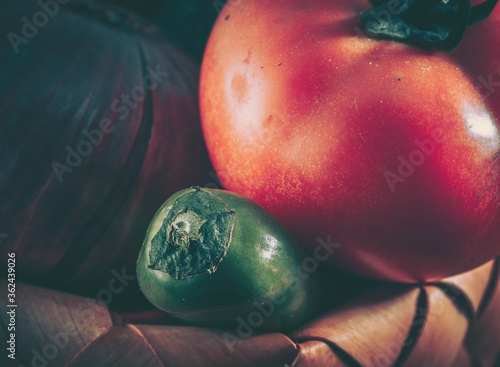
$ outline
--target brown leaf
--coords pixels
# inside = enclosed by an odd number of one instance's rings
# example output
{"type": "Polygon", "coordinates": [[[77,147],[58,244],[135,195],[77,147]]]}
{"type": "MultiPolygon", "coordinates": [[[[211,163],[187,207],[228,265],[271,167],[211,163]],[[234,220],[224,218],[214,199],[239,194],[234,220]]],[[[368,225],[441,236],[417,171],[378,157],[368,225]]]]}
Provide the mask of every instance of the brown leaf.
{"type": "Polygon", "coordinates": [[[500,358],[500,282],[499,261],[497,259],[489,286],[491,287],[491,294],[488,289],[485,294],[488,298],[484,304],[484,310],[473,323],[470,328],[465,344],[469,351],[474,361],[479,361],[483,367],[494,367],[498,366],[498,358],[500,358]]]}
{"type": "MultiPolygon", "coordinates": [[[[89,344],[111,328],[113,324],[111,316],[104,305],[94,300],[17,283],[16,290],[16,314],[15,331],[17,356],[20,362],[27,366],[44,364],[43,362],[37,363],[32,361],[43,360],[50,361],[54,365],[64,365],[89,344]]],[[[3,326],[9,324],[7,312],[1,312],[1,322],[3,326]]],[[[0,278],[0,289],[7,289],[7,282],[0,278]]]]}
{"type": "MultiPolygon", "coordinates": [[[[26,365],[83,366],[141,366],[154,367],[187,366],[197,367],[220,366],[280,366],[309,367],[315,366],[356,367],[385,366],[468,367],[477,365],[492,367],[498,362],[500,319],[500,269],[498,260],[464,274],[430,284],[416,285],[380,284],[357,298],[322,315],[290,335],[295,342],[281,333],[244,335],[236,330],[223,330],[171,325],[155,325],[151,323],[169,323],[170,319],[153,312],[120,316],[109,312],[105,305],[93,300],[51,290],[20,284],[16,288],[16,360],[13,366],[26,365]],[[150,324],[125,324],[124,320],[129,322],[150,324]]],[[[2,311],[0,334],[5,338],[10,320],[9,315],[2,311]]],[[[7,280],[0,280],[0,287],[7,288],[7,280]]]]}
{"type": "Polygon", "coordinates": [[[468,324],[467,319],[459,311],[448,297],[439,288],[427,285],[424,289],[427,295],[428,301],[428,309],[426,312],[425,324],[422,325],[421,332],[404,366],[406,367],[437,366],[443,367],[452,366],[455,358],[461,349],[462,343],[466,333],[468,324]]]}
{"type": "Polygon", "coordinates": [[[299,344],[299,354],[291,367],[315,367],[319,366],[342,367],[349,367],[343,363],[340,359],[327,344],[321,341],[308,341],[299,344]]]}
{"type": "Polygon", "coordinates": [[[295,340],[302,341],[323,339],[340,348],[347,353],[362,366],[381,365],[390,365],[397,359],[413,321],[419,290],[413,286],[397,285],[384,285],[375,288],[363,296],[330,313],[306,326],[292,335],[295,340]]]}
{"type": "Polygon", "coordinates": [[[167,365],[176,366],[195,366],[200,367],[219,366],[223,367],[237,366],[248,367],[253,366],[266,367],[283,366],[287,364],[291,365],[297,354],[296,346],[292,341],[282,334],[275,333],[263,335],[252,336],[247,339],[239,338],[235,331],[227,331],[190,327],[177,327],[146,325],[136,325],[135,328],[141,332],[162,361],[167,365]]]}
{"type": "Polygon", "coordinates": [[[100,367],[116,366],[125,367],[134,367],[138,366],[147,367],[165,367],[154,352],[144,340],[136,331],[129,327],[114,326],[108,331],[88,346],[69,363],[68,367],[85,367],[89,366],[100,367]]]}

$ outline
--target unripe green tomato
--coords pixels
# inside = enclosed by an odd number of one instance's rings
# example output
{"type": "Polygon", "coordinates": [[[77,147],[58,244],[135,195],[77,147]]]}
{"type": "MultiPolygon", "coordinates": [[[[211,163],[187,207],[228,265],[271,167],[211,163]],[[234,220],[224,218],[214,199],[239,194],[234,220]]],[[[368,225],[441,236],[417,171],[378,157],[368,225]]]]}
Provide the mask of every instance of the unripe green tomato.
{"type": "Polygon", "coordinates": [[[296,242],[280,223],[258,205],[243,196],[228,191],[193,187],[178,192],[168,199],[160,208],[151,222],[139,255],[137,266],[137,275],[142,292],[153,305],[191,324],[221,327],[250,327],[254,330],[286,330],[295,328],[307,320],[316,309],[317,275],[304,264],[304,257],[296,242]]]}

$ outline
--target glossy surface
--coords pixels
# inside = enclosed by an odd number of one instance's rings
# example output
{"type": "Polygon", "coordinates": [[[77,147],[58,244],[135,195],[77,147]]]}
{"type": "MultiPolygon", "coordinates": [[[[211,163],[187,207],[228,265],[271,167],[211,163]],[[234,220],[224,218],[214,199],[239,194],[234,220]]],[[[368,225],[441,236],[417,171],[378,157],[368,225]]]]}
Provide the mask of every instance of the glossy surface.
{"type": "Polygon", "coordinates": [[[159,210],[152,221],[138,259],[137,269],[138,281],[145,296],[157,307],[181,319],[194,324],[221,327],[237,327],[246,323],[254,330],[284,330],[296,327],[306,320],[314,309],[315,299],[316,275],[304,263],[302,254],[293,238],[279,223],[260,207],[242,196],[226,191],[207,189],[200,189],[220,199],[235,211],[234,224],[228,249],[215,271],[176,280],[167,273],[149,268],[149,255],[151,248],[151,241],[159,230],[173,203],[180,197],[195,190],[191,188],[179,192],[168,199],[159,210]]]}
{"type": "Polygon", "coordinates": [[[341,245],[332,260],[335,265],[369,276],[409,282],[442,278],[476,267],[500,253],[500,166],[499,151],[500,93],[499,89],[500,55],[500,11],[498,7],[490,18],[470,28],[461,46],[449,54],[425,51],[399,43],[369,39],[362,33],[359,14],[372,8],[368,1],[290,0],[254,0],[226,6],[216,24],[207,47],[201,74],[201,108],[203,129],[212,160],[224,187],[253,199],[279,220],[311,250],[318,244],[317,239],[330,237],[341,245]]]}

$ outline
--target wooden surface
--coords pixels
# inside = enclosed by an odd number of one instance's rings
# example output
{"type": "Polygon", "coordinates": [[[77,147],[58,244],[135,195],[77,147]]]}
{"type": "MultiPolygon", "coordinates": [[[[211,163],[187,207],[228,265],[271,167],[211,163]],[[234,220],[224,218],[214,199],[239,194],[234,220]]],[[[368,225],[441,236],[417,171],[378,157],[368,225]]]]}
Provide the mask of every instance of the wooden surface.
{"type": "MultiPolygon", "coordinates": [[[[412,366],[441,367],[495,367],[500,360],[500,276],[498,260],[465,274],[431,284],[416,285],[398,285],[383,283],[354,299],[321,315],[300,329],[287,335],[276,333],[238,337],[236,330],[217,330],[166,324],[170,319],[150,313],[145,314],[142,322],[140,315],[117,315],[109,312],[105,306],[94,300],[21,284],[16,286],[16,355],[17,359],[14,363],[9,358],[2,366],[36,365],[59,366],[148,366],[201,366],[287,366],[302,367],[323,366],[346,367],[412,366]]],[[[2,326],[0,333],[5,341],[9,321],[5,308],[7,300],[3,298],[0,315],[2,326]]],[[[6,280],[0,280],[0,287],[6,289],[6,280]]]]}

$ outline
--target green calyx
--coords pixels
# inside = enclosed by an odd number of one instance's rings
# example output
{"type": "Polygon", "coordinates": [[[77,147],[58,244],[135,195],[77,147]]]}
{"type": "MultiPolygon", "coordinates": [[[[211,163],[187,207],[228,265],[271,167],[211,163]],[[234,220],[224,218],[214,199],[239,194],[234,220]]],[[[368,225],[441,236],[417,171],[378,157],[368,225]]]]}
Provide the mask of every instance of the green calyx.
{"type": "Polygon", "coordinates": [[[461,42],[467,27],[480,21],[489,16],[497,4],[499,0],[486,0],[482,3],[473,7],[470,0],[370,0],[376,8],[362,15],[363,26],[370,36],[416,45],[422,48],[444,51],[450,51],[457,47],[461,42]]]}
{"type": "Polygon", "coordinates": [[[149,255],[149,268],[166,273],[176,280],[195,276],[205,273],[214,273],[225,255],[229,247],[234,224],[235,212],[220,199],[211,194],[194,187],[194,191],[188,192],[177,199],[170,208],[159,230],[153,238],[149,255]]]}

